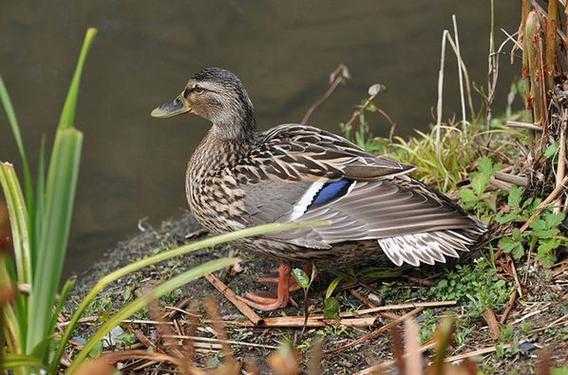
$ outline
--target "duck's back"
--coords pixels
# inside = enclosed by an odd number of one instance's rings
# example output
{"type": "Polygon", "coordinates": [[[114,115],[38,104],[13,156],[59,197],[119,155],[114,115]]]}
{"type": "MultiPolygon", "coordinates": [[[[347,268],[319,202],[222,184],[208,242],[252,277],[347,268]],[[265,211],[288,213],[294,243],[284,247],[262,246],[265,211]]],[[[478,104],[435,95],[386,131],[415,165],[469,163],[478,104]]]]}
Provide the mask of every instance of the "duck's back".
{"type": "Polygon", "coordinates": [[[413,168],[392,160],[371,155],[345,139],[332,133],[316,128],[293,124],[287,124],[276,127],[258,135],[253,146],[225,167],[218,177],[219,185],[208,189],[203,185],[201,193],[213,197],[208,206],[216,205],[216,217],[209,216],[208,226],[218,226],[223,231],[266,223],[305,220],[327,220],[331,225],[324,227],[312,228],[271,236],[256,251],[274,252],[267,248],[272,240],[280,257],[285,258],[287,250],[291,259],[327,257],[346,243],[375,243],[377,253],[381,249],[396,265],[405,262],[412,264],[443,262],[447,256],[457,257],[460,251],[467,251],[485,230],[484,224],[468,215],[449,199],[408,176],[413,168]]]}

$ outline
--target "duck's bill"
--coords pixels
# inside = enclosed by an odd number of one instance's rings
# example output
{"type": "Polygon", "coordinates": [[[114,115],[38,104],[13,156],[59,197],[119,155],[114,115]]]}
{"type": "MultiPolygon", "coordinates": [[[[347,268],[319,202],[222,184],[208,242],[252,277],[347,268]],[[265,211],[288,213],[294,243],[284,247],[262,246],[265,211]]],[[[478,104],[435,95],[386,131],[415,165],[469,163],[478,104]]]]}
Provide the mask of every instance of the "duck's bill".
{"type": "Polygon", "coordinates": [[[162,118],[167,118],[175,116],[184,113],[189,112],[190,108],[185,99],[181,95],[176,97],[173,101],[165,103],[154,109],[151,113],[151,117],[162,118]]]}

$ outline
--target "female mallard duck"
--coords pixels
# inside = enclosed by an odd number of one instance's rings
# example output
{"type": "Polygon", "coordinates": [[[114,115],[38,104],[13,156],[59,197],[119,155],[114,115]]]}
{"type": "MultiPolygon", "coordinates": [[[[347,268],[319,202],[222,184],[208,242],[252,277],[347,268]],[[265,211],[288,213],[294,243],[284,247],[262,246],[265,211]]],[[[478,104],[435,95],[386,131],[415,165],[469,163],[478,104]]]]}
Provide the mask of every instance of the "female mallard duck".
{"type": "Polygon", "coordinates": [[[318,128],[296,124],[283,124],[264,132],[257,132],[252,102],[238,77],[229,71],[217,68],[205,68],[190,79],[182,93],[171,102],[162,105],[152,111],[152,117],[166,118],[184,113],[191,113],[212,121],[212,127],[191,157],[186,174],[186,192],[191,212],[203,226],[214,233],[226,232],[265,223],[305,220],[327,220],[331,225],[260,237],[240,242],[246,249],[280,261],[277,296],[271,299],[248,293],[244,301],[255,308],[269,310],[285,307],[288,302],[291,263],[302,263],[338,267],[366,261],[384,254],[397,266],[407,263],[413,266],[445,261],[447,257],[459,258],[459,252],[466,251],[475,244],[486,230],[485,225],[467,214],[446,197],[410,177],[413,167],[370,154],[342,137],[318,128]]]}

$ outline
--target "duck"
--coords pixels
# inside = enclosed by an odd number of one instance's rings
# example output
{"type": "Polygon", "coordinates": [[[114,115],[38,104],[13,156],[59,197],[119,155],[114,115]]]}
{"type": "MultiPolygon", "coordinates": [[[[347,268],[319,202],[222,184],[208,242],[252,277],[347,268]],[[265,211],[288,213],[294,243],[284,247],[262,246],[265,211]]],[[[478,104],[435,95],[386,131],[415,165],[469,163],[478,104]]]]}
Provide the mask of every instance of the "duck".
{"type": "Polygon", "coordinates": [[[324,221],[328,225],[303,227],[283,233],[260,236],[237,241],[236,245],[254,257],[266,258],[279,262],[278,277],[269,280],[277,284],[275,295],[270,297],[249,293],[240,298],[253,308],[264,311],[276,310],[287,306],[294,283],[290,272],[295,265],[320,269],[338,269],[386,260],[393,267],[429,265],[445,262],[473,249],[487,231],[486,225],[466,212],[448,197],[412,177],[413,167],[385,157],[371,154],[340,135],[317,127],[293,123],[282,124],[264,131],[258,130],[252,101],[238,76],[228,70],[215,67],[205,67],[190,77],[180,94],[173,99],[155,108],[151,113],[152,118],[166,118],[186,114],[202,117],[210,122],[211,126],[186,165],[185,190],[190,211],[199,223],[211,233],[224,233],[262,224],[307,221],[324,221]]]}

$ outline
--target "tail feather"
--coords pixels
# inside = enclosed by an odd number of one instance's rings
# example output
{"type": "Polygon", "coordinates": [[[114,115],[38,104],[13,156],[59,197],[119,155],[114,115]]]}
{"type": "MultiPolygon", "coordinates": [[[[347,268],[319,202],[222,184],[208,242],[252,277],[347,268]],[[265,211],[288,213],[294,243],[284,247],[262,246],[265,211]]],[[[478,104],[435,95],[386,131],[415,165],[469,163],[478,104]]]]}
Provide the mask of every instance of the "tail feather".
{"type": "Polygon", "coordinates": [[[377,240],[382,250],[395,265],[400,266],[404,263],[414,266],[418,266],[422,263],[433,265],[437,262],[446,263],[446,257],[459,258],[459,252],[466,252],[476,245],[487,230],[485,225],[476,220],[475,226],[465,229],[442,230],[436,231],[417,233],[381,239],[377,240]]]}

